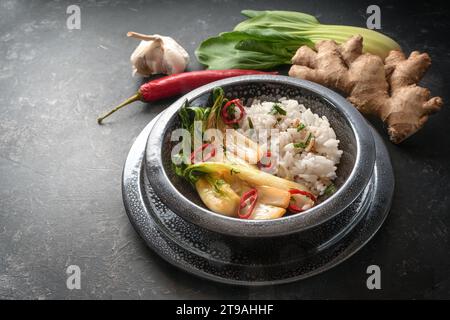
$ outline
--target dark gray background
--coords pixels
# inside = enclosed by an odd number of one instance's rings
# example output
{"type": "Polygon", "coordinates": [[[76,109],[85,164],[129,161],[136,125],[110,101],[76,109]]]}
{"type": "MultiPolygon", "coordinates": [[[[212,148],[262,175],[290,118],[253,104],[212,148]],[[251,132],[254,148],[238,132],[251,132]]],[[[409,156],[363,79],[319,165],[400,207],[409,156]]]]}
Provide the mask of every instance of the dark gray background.
{"type": "MultiPolygon", "coordinates": [[[[251,288],[226,286],[195,278],[164,262],[145,246],[130,224],[123,208],[120,183],[122,166],[133,140],[151,119],[168,105],[171,100],[150,104],[137,103],[115,115],[102,126],[96,124],[95,117],[137,90],[142,80],[131,77],[129,57],[138,42],[125,36],[127,31],[170,35],[179,41],[191,54],[190,69],[201,69],[193,54],[200,41],[220,32],[229,30],[242,19],[240,9],[282,9],[303,11],[315,15],[322,23],[365,26],[366,7],[373,2],[311,1],[97,1],[81,2],[81,30],[69,31],[66,27],[66,8],[72,1],[0,1],[0,298],[64,299],[85,298],[245,298],[450,298],[450,244],[449,237],[450,217],[450,110],[447,106],[430,120],[422,131],[398,147],[386,141],[395,167],[396,189],[391,212],[383,227],[370,243],[352,258],[332,270],[304,281],[275,287],[251,288]],[[372,264],[380,265],[382,273],[382,291],[369,291],[366,287],[366,267],[372,264]],[[72,264],[80,266],[82,273],[81,291],[66,289],[66,267],[72,264]]],[[[450,98],[447,90],[450,53],[448,44],[449,12],[442,3],[394,4],[377,1],[382,11],[382,31],[396,39],[407,53],[415,49],[430,53],[434,63],[422,83],[447,102],[450,98]]]]}

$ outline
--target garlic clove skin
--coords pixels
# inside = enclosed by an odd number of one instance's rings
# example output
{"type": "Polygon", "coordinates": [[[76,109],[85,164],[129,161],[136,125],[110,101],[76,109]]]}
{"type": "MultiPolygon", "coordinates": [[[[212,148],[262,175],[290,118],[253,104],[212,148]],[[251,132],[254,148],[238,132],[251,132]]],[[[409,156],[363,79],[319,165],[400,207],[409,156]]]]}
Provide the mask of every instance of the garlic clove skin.
{"type": "Polygon", "coordinates": [[[131,64],[132,62],[133,76],[139,74],[143,76],[148,76],[152,74],[158,73],[157,70],[159,70],[158,65],[162,65],[162,60],[164,53],[160,45],[159,41],[141,41],[138,46],[132,54],[130,58],[131,64]]]}
{"type": "Polygon", "coordinates": [[[153,74],[171,74],[184,72],[189,61],[189,56],[185,49],[170,37],[158,35],[146,35],[130,32],[126,35],[142,40],[138,46],[131,55],[130,60],[132,64],[133,71],[133,75],[138,74],[144,76],[149,76],[153,74]]]}
{"type": "Polygon", "coordinates": [[[184,71],[189,62],[189,56],[185,49],[180,45],[173,39],[169,37],[163,37],[164,54],[162,64],[163,62],[163,68],[167,71],[163,73],[169,74],[180,73],[184,71]]]}

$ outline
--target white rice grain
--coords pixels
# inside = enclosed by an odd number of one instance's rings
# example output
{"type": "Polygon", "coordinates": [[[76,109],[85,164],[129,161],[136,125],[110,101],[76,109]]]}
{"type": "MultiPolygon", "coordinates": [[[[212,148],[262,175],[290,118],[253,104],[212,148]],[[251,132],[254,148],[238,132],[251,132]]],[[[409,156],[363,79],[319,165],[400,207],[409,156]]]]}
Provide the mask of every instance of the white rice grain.
{"type": "Polygon", "coordinates": [[[271,145],[266,143],[260,144],[263,150],[271,150],[272,155],[278,159],[277,165],[273,173],[278,176],[301,183],[309,187],[315,194],[322,194],[326,188],[336,177],[336,171],[343,151],[339,149],[339,140],[336,139],[336,135],[328,120],[325,116],[321,117],[295,100],[281,98],[277,104],[286,112],[286,116],[278,114],[271,114],[275,102],[262,102],[255,100],[251,106],[245,108],[246,114],[240,122],[240,128],[243,134],[258,143],[258,132],[263,129],[267,130],[271,145]],[[293,144],[303,141],[306,133],[312,133],[314,140],[314,147],[310,151],[297,148],[293,144]],[[297,127],[300,122],[305,125],[306,132],[298,131],[297,127]],[[279,130],[279,134],[275,135],[271,129],[279,130]],[[250,118],[254,130],[251,129],[248,118],[250,118]],[[276,151],[269,146],[277,145],[276,151]]]}

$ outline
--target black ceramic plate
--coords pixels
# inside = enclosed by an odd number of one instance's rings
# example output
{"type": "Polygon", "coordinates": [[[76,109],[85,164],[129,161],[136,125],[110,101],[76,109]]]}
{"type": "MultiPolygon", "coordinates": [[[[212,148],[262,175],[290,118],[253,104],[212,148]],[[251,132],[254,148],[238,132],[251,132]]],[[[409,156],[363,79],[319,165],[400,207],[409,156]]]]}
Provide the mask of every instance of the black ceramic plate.
{"type": "Polygon", "coordinates": [[[336,220],[308,233],[261,239],[244,239],[224,235],[205,230],[189,223],[170,211],[158,198],[150,186],[143,161],[147,137],[157,117],[140,134],[131,148],[124,167],[123,176],[123,197],[126,210],[132,224],[150,247],[168,262],[184,270],[201,277],[229,284],[248,285],[265,285],[285,283],[303,279],[331,268],[348,258],[368,242],[381,226],[389,211],[394,187],[394,178],[388,152],[377,132],[372,130],[376,144],[376,162],[373,176],[360,198],[366,201],[357,200],[342,214],[336,220]]]}

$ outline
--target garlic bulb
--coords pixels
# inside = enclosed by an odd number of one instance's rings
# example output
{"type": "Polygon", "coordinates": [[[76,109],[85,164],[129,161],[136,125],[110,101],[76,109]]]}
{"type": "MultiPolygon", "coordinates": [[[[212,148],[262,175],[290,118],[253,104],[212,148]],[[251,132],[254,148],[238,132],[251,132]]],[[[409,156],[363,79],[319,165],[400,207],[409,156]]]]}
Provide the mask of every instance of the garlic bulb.
{"type": "Polygon", "coordinates": [[[130,59],[133,69],[133,76],[137,73],[143,76],[148,76],[154,74],[169,74],[180,73],[184,71],[189,61],[189,56],[185,49],[178,44],[173,38],[159,35],[146,35],[128,31],[127,36],[142,40],[138,46],[131,55],[130,59]]]}

